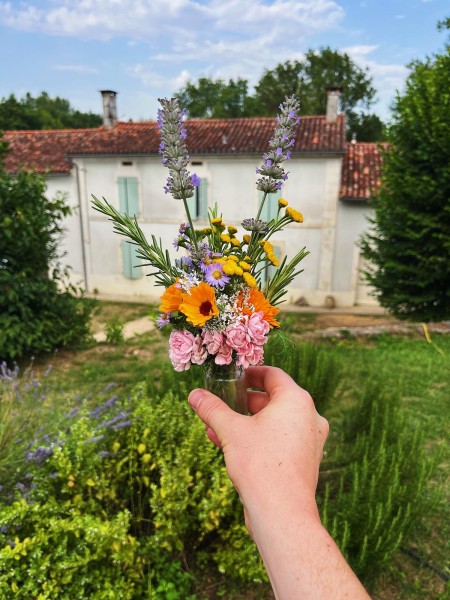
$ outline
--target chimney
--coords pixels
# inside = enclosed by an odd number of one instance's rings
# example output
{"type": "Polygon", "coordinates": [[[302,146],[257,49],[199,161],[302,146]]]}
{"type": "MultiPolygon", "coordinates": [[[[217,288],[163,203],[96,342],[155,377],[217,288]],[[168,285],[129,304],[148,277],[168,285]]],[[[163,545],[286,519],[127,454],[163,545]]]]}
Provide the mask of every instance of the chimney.
{"type": "Polygon", "coordinates": [[[103,124],[106,129],[112,129],[117,122],[117,109],[116,100],[117,92],[110,90],[101,90],[100,92],[102,96],[103,108],[103,124]]]}
{"type": "Polygon", "coordinates": [[[330,123],[336,121],[338,113],[339,98],[343,88],[337,87],[326,87],[327,95],[326,118],[326,121],[330,123]]]}

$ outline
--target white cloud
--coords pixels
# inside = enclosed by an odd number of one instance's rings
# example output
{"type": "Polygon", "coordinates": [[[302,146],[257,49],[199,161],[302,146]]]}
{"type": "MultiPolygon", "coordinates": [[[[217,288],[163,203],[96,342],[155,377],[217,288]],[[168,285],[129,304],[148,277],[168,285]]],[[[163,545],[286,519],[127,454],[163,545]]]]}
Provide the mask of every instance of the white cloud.
{"type": "Polygon", "coordinates": [[[0,23],[12,28],[24,31],[37,31],[52,35],[60,35],[103,40],[117,35],[149,41],[163,35],[174,41],[182,23],[186,32],[194,32],[197,40],[220,32],[224,35],[256,35],[279,26],[286,36],[293,35],[299,27],[304,35],[322,31],[334,26],[344,17],[344,10],[333,0],[275,0],[269,3],[264,0],[207,0],[203,3],[198,0],[82,0],[75,3],[70,0],[30,0],[14,6],[12,2],[0,2],[0,23]]]}
{"type": "Polygon", "coordinates": [[[95,74],[99,73],[98,69],[89,65],[72,65],[68,64],[68,65],[57,64],[52,67],[54,70],[70,72],[78,73],[95,74]]]}

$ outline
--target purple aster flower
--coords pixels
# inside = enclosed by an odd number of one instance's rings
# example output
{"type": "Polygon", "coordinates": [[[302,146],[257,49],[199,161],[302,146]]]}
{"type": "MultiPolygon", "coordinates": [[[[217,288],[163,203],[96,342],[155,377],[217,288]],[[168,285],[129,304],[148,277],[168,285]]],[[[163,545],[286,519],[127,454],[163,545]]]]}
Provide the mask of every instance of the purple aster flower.
{"type": "Polygon", "coordinates": [[[155,321],[157,325],[160,329],[170,323],[170,319],[171,313],[161,313],[155,321]]]}
{"type": "Polygon", "coordinates": [[[200,185],[201,181],[200,177],[196,174],[195,173],[191,175],[190,180],[191,182],[194,187],[198,187],[200,185]]]}
{"type": "Polygon", "coordinates": [[[205,275],[205,279],[207,283],[214,287],[218,287],[223,288],[231,279],[223,272],[222,263],[211,263],[207,268],[205,275]]]}

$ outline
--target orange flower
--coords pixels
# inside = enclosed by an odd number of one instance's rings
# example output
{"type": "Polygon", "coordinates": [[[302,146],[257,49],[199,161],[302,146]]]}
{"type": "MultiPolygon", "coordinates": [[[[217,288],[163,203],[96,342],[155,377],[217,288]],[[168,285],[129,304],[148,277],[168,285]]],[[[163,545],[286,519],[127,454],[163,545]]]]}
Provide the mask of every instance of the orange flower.
{"type": "Polygon", "coordinates": [[[192,323],[195,326],[203,326],[207,321],[213,317],[218,316],[219,312],[216,303],[214,288],[202,281],[199,285],[191,288],[189,293],[182,293],[182,302],[179,309],[186,317],[188,322],[192,323]]]}
{"type": "Polygon", "coordinates": [[[163,313],[170,313],[178,311],[182,300],[182,292],[180,288],[175,284],[170,285],[161,297],[161,304],[159,310],[163,313]]]}
{"type": "Polygon", "coordinates": [[[264,316],[263,318],[267,321],[271,328],[280,326],[280,323],[274,318],[280,311],[276,307],[272,306],[262,292],[255,288],[251,288],[244,306],[244,296],[240,296],[239,303],[243,309],[243,313],[249,315],[255,312],[262,312],[264,316]],[[249,305],[253,305],[254,309],[251,309],[249,305]]]}

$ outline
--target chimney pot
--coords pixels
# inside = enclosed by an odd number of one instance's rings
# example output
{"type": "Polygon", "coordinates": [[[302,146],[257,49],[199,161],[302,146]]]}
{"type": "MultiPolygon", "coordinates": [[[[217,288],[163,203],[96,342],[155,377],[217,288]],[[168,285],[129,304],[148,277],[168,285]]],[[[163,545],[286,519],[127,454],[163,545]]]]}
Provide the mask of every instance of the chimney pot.
{"type": "Polygon", "coordinates": [[[100,92],[102,96],[103,110],[103,124],[106,129],[112,129],[117,122],[117,105],[116,101],[117,93],[116,91],[108,90],[101,90],[100,92]]]}
{"type": "Polygon", "coordinates": [[[340,95],[343,89],[339,87],[326,87],[327,93],[326,121],[331,123],[336,121],[338,113],[338,107],[340,95]]]}

